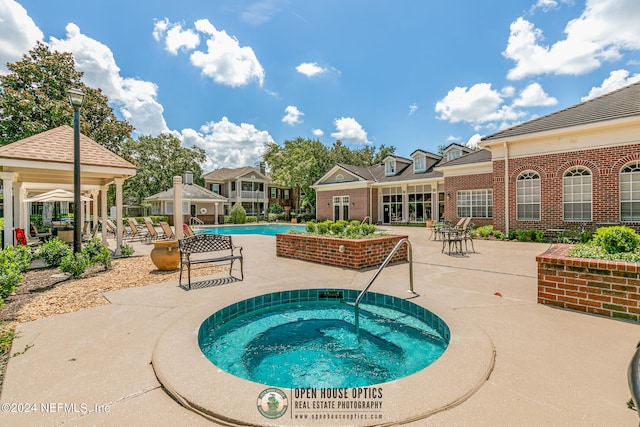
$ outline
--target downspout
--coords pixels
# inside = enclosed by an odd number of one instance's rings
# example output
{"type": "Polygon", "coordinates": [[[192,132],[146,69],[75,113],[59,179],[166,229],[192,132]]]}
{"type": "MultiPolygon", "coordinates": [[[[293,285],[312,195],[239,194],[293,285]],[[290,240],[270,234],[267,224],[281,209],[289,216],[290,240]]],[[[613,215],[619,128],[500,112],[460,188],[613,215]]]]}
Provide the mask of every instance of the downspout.
{"type": "Polygon", "coordinates": [[[504,202],[505,206],[505,235],[509,237],[509,231],[510,227],[509,222],[509,165],[509,155],[508,142],[505,140],[504,145],[505,156],[504,154],[505,162],[504,174],[505,190],[505,198],[504,202]]]}

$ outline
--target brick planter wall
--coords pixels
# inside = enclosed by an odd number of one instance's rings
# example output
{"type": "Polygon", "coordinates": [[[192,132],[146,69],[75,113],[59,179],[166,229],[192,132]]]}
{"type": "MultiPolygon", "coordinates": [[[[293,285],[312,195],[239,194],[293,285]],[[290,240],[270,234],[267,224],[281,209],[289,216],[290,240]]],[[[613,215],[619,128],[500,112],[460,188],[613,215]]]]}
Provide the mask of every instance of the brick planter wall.
{"type": "Polygon", "coordinates": [[[535,258],[538,264],[538,303],[552,305],[569,309],[611,317],[640,321],[640,264],[614,261],[608,261],[565,256],[571,246],[563,243],[552,246],[544,253],[535,258]]]}
{"type": "MultiPolygon", "coordinates": [[[[397,243],[403,238],[409,237],[399,235],[378,237],[367,239],[346,239],[327,237],[311,236],[295,234],[276,234],[276,252],[277,256],[297,259],[356,270],[380,266],[397,243]],[[344,246],[344,252],[340,251],[340,246],[344,246]]],[[[391,263],[406,261],[408,256],[407,245],[402,245],[393,257],[391,263]]]]}

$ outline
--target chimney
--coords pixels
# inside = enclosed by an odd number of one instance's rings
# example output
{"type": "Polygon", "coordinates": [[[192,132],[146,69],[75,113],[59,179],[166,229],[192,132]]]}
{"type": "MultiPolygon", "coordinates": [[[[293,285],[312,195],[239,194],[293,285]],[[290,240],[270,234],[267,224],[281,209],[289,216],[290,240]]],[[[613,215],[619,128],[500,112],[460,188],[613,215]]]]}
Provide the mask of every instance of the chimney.
{"type": "Polygon", "coordinates": [[[192,185],[193,183],[193,172],[189,171],[188,171],[184,173],[184,184],[187,185],[192,185]]]}
{"type": "Polygon", "coordinates": [[[260,173],[264,175],[265,173],[265,162],[261,162],[260,161],[259,166],[260,173]]]}

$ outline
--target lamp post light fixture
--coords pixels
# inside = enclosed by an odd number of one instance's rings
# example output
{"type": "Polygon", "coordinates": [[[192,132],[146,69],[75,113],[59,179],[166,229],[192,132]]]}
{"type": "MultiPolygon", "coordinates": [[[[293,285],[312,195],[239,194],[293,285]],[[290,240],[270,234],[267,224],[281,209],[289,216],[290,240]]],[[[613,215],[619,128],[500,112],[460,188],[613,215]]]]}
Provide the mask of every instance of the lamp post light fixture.
{"type": "Polygon", "coordinates": [[[81,225],[79,221],[81,217],[80,200],[81,185],[80,174],[80,121],[79,110],[83,103],[85,94],[77,88],[73,88],[68,91],[69,95],[69,100],[74,110],[73,120],[74,126],[74,172],[73,176],[74,190],[74,237],[73,252],[77,253],[81,251],[81,225]]]}

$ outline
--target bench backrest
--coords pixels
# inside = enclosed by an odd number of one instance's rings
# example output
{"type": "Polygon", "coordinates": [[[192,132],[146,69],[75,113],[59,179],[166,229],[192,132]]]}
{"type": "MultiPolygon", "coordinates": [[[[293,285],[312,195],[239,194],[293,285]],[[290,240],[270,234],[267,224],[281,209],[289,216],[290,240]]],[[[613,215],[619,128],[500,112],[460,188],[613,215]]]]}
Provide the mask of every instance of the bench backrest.
{"type": "Polygon", "coordinates": [[[232,240],[230,235],[200,234],[189,237],[186,237],[178,241],[181,253],[199,253],[226,250],[231,250],[233,253],[233,247],[232,240]]]}

